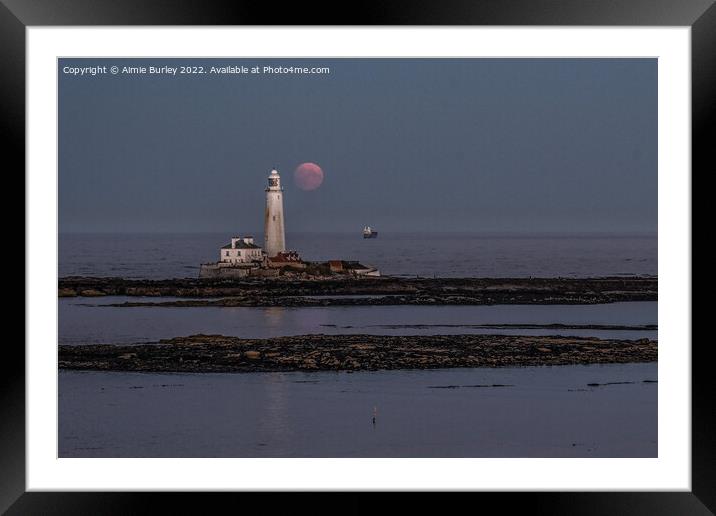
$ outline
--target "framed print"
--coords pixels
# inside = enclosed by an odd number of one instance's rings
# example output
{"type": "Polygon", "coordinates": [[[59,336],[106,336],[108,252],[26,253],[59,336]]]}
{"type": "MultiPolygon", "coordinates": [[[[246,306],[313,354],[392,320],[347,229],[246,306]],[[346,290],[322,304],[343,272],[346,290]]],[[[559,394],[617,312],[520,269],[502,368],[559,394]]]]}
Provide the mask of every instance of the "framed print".
{"type": "Polygon", "coordinates": [[[715,506],[712,389],[705,349],[691,342],[691,167],[706,167],[707,129],[713,97],[716,9],[708,2],[664,3],[658,8],[628,1],[606,7],[567,1],[554,3],[400,4],[362,8],[349,20],[290,9],[272,13],[252,5],[215,3],[166,9],[143,4],[8,2],[2,7],[3,106],[12,152],[26,170],[26,348],[15,348],[4,391],[2,508],[13,514],[70,510],[84,512],[155,510],[167,495],[132,495],[138,491],[196,491],[205,510],[205,491],[476,491],[507,506],[549,506],[549,513],[709,513],[715,506]],[[493,491],[529,492],[507,502],[493,491]]]}

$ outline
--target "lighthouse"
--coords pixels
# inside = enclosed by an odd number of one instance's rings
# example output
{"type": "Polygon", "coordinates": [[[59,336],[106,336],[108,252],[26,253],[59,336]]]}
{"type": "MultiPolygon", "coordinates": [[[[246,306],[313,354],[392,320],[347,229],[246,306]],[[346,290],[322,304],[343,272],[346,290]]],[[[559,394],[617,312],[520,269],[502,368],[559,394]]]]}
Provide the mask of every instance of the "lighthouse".
{"type": "Polygon", "coordinates": [[[277,170],[273,169],[268,177],[268,185],[266,189],[265,230],[264,249],[268,257],[273,257],[280,253],[285,252],[285,236],[283,202],[283,192],[280,181],[280,176],[277,170]]]}

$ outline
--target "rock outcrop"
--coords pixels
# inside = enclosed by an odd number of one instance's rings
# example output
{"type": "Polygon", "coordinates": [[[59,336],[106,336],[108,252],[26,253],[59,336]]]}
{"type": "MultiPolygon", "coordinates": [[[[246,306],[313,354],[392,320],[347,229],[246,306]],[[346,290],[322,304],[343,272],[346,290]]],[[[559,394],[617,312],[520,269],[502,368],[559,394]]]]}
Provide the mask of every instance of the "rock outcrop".
{"type": "Polygon", "coordinates": [[[332,370],[337,371],[523,366],[639,362],[657,361],[657,341],[644,339],[634,341],[552,336],[474,335],[401,336],[379,335],[327,335],[319,334],[262,339],[246,339],[217,335],[195,335],[164,340],[151,344],[121,345],[64,345],[59,347],[59,368],[85,370],[163,372],[216,372],[305,371],[332,370]]]}
{"type": "Polygon", "coordinates": [[[194,298],[161,303],[145,300],[112,306],[323,306],[350,305],[473,305],[496,304],[593,304],[626,301],[656,301],[658,296],[658,279],[650,277],[616,278],[383,278],[290,280],[275,278],[218,280],[179,279],[165,280],[130,280],[119,278],[105,278],[72,277],[59,279],[59,296],[136,296],[194,298]],[[346,296],[371,296],[361,298],[346,296]]]}

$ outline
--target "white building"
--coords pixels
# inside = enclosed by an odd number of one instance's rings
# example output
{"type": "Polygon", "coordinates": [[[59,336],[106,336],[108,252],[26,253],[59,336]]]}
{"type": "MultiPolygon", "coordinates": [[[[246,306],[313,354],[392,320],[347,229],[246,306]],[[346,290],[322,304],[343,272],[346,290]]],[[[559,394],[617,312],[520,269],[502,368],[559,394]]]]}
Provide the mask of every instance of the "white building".
{"type": "Polygon", "coordinates": [[[282,198],[283,192],[280,181],[280,176],[277,170],[273,169],[268,178],[268,185],[266,189],[265,228],[265,237],[264,248],[268,257],[273,257],[286,251],[284,221],[283,200],[282,198]]]}
{"type": "Polygon", "coordinates": [[[262,260],[262,251],[261,247],[254,244],[254,239],[251,235],[244,237],[233,237],[230,244],[223,246],[220,250],[220,263],[235,264],[249,263],[262,260]]]}

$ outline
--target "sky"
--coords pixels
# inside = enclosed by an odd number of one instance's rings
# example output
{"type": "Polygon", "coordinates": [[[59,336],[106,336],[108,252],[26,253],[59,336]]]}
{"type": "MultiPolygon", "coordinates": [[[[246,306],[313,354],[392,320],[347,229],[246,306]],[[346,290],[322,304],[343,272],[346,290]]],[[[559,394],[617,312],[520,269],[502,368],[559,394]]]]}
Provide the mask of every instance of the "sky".
{"type": "Polygon", "coordinates": [[[360,232],[365,224],[389,232],[511,232],[524,233],[655,232],[657,228],[657,59],[77,59],[59,62],[59,223],[61,232],[193,232],[262,233],[266,178],[274,166],[282,176],[287,232],[360,232]],[[77,75],[69,72],[73,67],[112,66],[204,66],[230,66],[328,67],[330,73],[116,74],[77,75]],[[303,191],[294,184],[293,171],[302,162],[314,162],[324,170],[324,183],[313,191],[303,191]]]}

